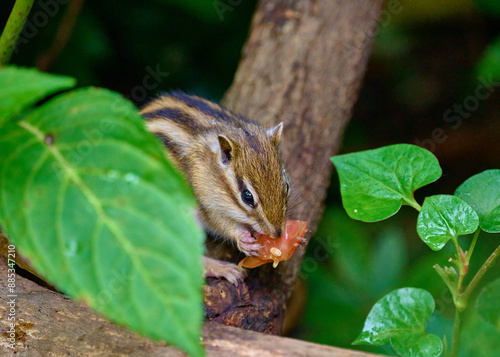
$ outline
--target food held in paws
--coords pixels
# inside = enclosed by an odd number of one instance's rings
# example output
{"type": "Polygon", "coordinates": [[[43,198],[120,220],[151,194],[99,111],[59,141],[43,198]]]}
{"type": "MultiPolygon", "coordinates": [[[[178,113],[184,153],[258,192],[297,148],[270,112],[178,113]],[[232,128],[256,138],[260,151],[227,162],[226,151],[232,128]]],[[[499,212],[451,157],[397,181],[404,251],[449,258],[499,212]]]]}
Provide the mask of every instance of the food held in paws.
{"type": "Polygon", "coordinates": [[[270,236],[257,233],[254,235],[258,242],[263,246],[260,250],[258,256],[245,257],[244,259],[239,262],[238,266],[245,268],[254,268],[272,262],[275,269],[281,260],[282,261],[288,260],[299,246],[305,242],[304,236],[307,230],[307,221],[302,221],[290,220],[286,222],[285,233],[279,238],[271,238],[270,236]]]}

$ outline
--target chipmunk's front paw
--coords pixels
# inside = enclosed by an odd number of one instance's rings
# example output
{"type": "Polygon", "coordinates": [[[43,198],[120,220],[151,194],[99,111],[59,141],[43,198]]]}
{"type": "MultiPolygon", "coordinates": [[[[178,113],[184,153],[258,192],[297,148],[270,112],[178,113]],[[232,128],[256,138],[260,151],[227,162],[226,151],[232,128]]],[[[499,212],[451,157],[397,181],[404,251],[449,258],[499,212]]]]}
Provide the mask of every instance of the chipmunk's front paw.
{"type": "Polygon", "coordinates": [[[204,265],[204,273],[205,277],[223,278],[227,280],[234,285],[238,285],[238,283],[243,281],[245,276],[239,269],[237,265],[229,262],[222,261],[207,257],[203,257],[204,265]]]}
{"type": "Polygon", "coordinates": [[[259,255],[259,253],[260,249],[264,247],[263,246],[257,242],[256,238],[255,238],[250,234],[251,233],[247,231],[242,234],[238,240],[237,245],[239,250],[248,256],[255,256],[259,255]]]}

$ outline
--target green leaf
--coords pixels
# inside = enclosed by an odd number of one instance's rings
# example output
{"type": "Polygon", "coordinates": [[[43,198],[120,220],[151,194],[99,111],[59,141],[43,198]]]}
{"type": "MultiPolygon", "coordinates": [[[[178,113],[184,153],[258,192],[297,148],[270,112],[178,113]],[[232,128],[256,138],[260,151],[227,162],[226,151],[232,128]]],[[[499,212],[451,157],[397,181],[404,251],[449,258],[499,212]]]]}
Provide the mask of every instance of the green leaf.
{"type": "Polygon", "coordinates": [[[362,332],[352,344],[361,344],[382,345],[390,342],[397,353],[402,356],[440,356],[443,348],[442,343],[438,336],[425,333],[425,327],[426,323],[434,311],[435,304],[431,294],[422,289],[412,288],[403,288],[394,291],[386,295],[375,304],[371,310],[367,318],[362,332]]]}
{"type": "Polygon", "coordinates": [[[476,304],[478,313],[484,320],[488,322],[492,325],[500,332],[500,277],[485,286],[479,296],[476,304]]]}
{"type": "Polygon", "coordinates": [[[488,170],[473,176],[468,179],[457,188],[454,194],[467,202],[478,214],[481,228],[485,231],[491,233],[496,233],[500,232],[500,170],[488,170]]]}
{"type": "Polygon", "coordinates": [[[204,355],[199,341],[203,314],[201,301],[203,234],[194,219],[195,201],[181,176],[167,161],[158,141],[145,129],[143,121],[134,106],[119,95],[105,90],[91,88],[60,95],[26,115],[19,121],[6,123],[0,130],[0,210],[1,224],[22,255],[26,256],[37,270],[59,289],[75,298],[84,300],[87,304],[119,324],[123,324],[140,333],[178,346],[193,356],[204,355]]]}
{"type": "Polygon", "coordinates": [[[74,87],[76,83],[75,79],[68,77],[46,74],[38,71],[32,68],[18,68],[11,66],[0,69],[0,125],[10,119],[19,114],[24,109],[42,99],[49,94],[62,90],[74,87]]]}
{"type": "Polygon", "coordinates": [[[449,195],[437,195],[426,198],[418,217],[417,224],[417,232],[421,239],[434,251],[440,250],[450,239],[456,240],[458,236],[473,233],[477,228],[479,224],[479,220],[477,215],[471,207],[464,201],[457,197],[449,195]]]}
{"type": "Polygon", "coordinates": [[[373,150],[336,156],[331,159],[338,171],[340,179],[342,199],[344,207],[351,218],[367,222],[372,222],[385,219],[396,213],[404,203],[419,209],[420,207],[412,195],[415,190],[436,180],[440,177],[442,172],[436,157],[430,152],[415,145],[403,144],[398,144],[373,150]]]}

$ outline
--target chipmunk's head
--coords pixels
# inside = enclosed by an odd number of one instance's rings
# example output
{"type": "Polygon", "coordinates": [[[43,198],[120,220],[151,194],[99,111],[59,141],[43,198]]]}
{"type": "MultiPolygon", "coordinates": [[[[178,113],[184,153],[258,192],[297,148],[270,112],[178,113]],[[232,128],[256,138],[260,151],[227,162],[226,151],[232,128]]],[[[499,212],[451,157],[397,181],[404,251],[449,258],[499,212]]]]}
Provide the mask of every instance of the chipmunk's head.
{"type": "Polygon", "coordinates": [[[226,204],[234,209],[222,209],[221,212],[228,212],[225,218],[237,223],[238,227],[253,233],[258,232],[276,238],[281,236],[284,232],[286,221],[285,217],[290,186],[278,149],[281,138],[283,123],[267,130],[257,125],[247,125],[225,134],[218,134],[216,151],[218,156],[218,165],[223,174],[228,195],[226,204]]]}

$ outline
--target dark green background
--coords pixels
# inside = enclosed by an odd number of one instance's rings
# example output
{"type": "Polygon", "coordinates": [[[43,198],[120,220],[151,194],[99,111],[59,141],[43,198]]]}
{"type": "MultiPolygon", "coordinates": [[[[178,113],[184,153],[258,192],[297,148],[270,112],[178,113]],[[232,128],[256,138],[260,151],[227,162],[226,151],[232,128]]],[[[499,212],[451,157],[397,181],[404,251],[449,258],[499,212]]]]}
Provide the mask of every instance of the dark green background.
{"type": "MultiPolygon", "coordinates": [[[[477,109],[462,116],[460,124],[445,121],[445,113],[475,96],[480,76],[494,75],[500,80],[500,46],[487,50],[492,43],[499,43],[500,27],[500,11],[497,0],[457,1],[443,0],[440,7],[431,1],[401,1],[399,13],[385,12],[361,92],[345,136],[342,152],[352,152],[397,143],[424,143],[438,158],[443,169],[443,178],[416,193],[421,204],[424,196],[441,193],[450,194],[467,178],[486,169],[500,168],[500,86],[494,87],[488,100],[479,100],[477,109]],[[439,133],[437,142],[429,143],[434,133],[439,133]],[[482,58],[489,51],[489,58],[482,58]]],[[[145,93],[149,99],[161,91],[179,89],[218,101],[232,82],[256,3],[249,0],[193,0],[105,1],[89,0],[84,3],[69,41],[48,71],[76,77],[80,86],[95,85],[118,91],[141,105],[145,100],[133,95],[135,88],[141,85],[150,68],[157,68],[169,74],[145,93]],[[215,8],[225,5],[227,10],[221,18],[215,8]]],[[[415,235],[416,213],[406,206],[396,217],[380,223],[368,224],[351,221],[341,207],[338,179],[334,172],[322,225],[309,247],[302,274],[304,283],[300,293],[309,295],[302,321],[289,332],[293,336],[318,342],[353,348],[350,344],[361,330],[364,319],[373,303],[391,290],[405,286],[422,287],[430,291],[436,300],[436,312],[428,325],[428,330],[439,335],[451,331],[452,305],[450,295],[432,267],[436,262],[444,265],[453,252],[449,244],[440,252],[433,252],[415,235]]],[[[34,29],[19,46],[11,63],[33,67],[42,54],[51,46],[67,7],[56,0],[48,0],[34,3],[29,21],[34,29]]],[[[463,339],[463,356],[484,356],[500,350],[500,333],[486,327],[468,314],[463,339]],[[479,333],[486,338],[479,341],[474,337],[479,333]]],[[[470,270],[475,271],[498,244],[499,236],[483,234],[479,239],[470,270]]],[[[3,1],[0,5],[1,23],[3,27],[14,1],[3,1]]],[[[485,283],[500,274],[498,265],[484,278],[485,283]]],[[[369,350],[392,354],[391,347],[369,348],[369,350]]]]}

